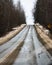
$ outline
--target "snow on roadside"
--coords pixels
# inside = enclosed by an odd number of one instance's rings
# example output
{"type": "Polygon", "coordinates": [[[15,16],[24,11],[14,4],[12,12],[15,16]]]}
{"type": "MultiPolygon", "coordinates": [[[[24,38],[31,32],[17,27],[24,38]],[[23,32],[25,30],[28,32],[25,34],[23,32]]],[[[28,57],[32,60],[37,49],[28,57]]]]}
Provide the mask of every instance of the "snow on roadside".
{"type": "Polygon", "coordinates": [[[22,30],[26,25],[27,24],[22,24],[22,25],[12,29],[14,29],[14,30],[9,32],[9,33],[2,37],[0,37],[0,45],[4,44],[6,42],[12,38],[22,30]]]}

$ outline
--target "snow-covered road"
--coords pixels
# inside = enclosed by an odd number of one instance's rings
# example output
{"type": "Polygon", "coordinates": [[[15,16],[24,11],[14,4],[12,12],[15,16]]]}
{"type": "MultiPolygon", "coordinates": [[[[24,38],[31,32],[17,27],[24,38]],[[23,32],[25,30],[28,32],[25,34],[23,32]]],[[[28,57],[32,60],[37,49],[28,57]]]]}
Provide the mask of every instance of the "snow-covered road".
{"type": "MultiPolygon", "coordinates": [[[[52,63],[52,58],[48,51],[46,49],[38,39],[34,26],[26,26],[21,32],[8,42],[0,46],[0,59],[3,58],[6,54],[10,53],[10,50],[12,50],[14,47],[16,47],[21,40],[23,40],[24,42],[23,42],[23,46],[22,46],[20,51],[19,54],[13,57],[16,57],[15,60],[12,63],[8,63],[8,65],[50,65],[52,63]]],[[[5,63],[3,65],[5,65],[5,63]]],[[[15,53],[14,53],[15,54],[15,53]]],[[[13,60],[13,59],[12,60],[13,60]]],[[[11,60],[10,60],[11,61],[11,60]]],[[[7,63],[7,62],[6,62],[7,63]]],[[[2,65],[2,64],[1,65],[2,65]]]]}

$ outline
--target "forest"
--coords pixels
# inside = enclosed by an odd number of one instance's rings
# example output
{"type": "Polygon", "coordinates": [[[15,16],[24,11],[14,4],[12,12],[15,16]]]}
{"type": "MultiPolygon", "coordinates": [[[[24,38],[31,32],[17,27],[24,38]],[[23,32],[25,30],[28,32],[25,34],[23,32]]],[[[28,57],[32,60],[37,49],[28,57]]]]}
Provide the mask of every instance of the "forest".
{"type": "Polygon", "coordinates": [[[25,23],[25,14],[23,8],[21,7],[20,0],[18,3],[16,8],[13,4],[13,0],[0,0],[0,36],[1,36],[7,33],[7,32],[12,30],[12,28],[20,25],[24,23],[25,23]]]}
{"type": "MultiPolygon", "coordinates": [[[[18,2],[17,7],[14,6],[13,1],[14,0],[0,0],[0,36],[1,36],[7,33],[7,32],[12,30],[12,28],[20,25],[26,22],[25,13],[22,6],[21,7],[20,0],[18,2]]],[[[52,32],[52,0],[37,0],[36,9],[34,5],[34,12],[33,12],[35,23],[39,22],[40,24],[47,28],[52,32]]]]}
{"type": "Polygon", "coordinates": [[[37,23],[39,23],[48,29],[52,32],[52,0],[37,0],[36,8],[36,12],[35,10],[35,6],[34,5],[34,10],[33,14],[34,14],[35,23],[39,22],[37,23]]]}

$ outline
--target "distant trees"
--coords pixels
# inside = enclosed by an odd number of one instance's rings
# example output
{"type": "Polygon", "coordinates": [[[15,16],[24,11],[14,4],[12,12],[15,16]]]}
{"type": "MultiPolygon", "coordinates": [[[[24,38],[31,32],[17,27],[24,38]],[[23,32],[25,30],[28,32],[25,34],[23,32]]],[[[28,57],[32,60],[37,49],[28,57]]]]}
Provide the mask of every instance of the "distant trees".
{"type": "Polygon", "coordinates": [[[12,29],[12,28],[22,24],[23,23],[25,23],[25,15],[23,9],[20,4],[20,0],[16,8],[15,7],[13,4],[13,0],[0,0],[0,36],[1,36],[12,29]]]}
{"type": "MultiPolygon", "coordinates": [[[[35,22],[38,22],[43,25],[47,28],[47,27],[50,23],[52,28],[52,0],[37,0],[36,9],[36,11],[34,11],[33,15],[34,13],[35,22]]],[[[35,9],[35,8],[34,7],[34,9],[35,9]]]]}

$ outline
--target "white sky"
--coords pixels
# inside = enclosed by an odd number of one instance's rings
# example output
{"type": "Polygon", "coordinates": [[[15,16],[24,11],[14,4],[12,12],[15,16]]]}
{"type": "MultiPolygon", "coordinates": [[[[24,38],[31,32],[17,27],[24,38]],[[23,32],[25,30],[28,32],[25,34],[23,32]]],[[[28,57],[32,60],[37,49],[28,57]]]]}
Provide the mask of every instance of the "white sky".
{"type": "MultiPolygon", "coordinates": [[[[33,19],[33,15],[32,10],[34,7],[34,3],[36,6],[36,1],[38,0],[20,0],[21,2],[22,7],[23,6],[25,12],[26,18],[27,25],[28,24],[33,24],[34,20],[33,19]]],[[[17,1],[19,0],[14,0],[14,3],[17,4],[17,1]]]]}

